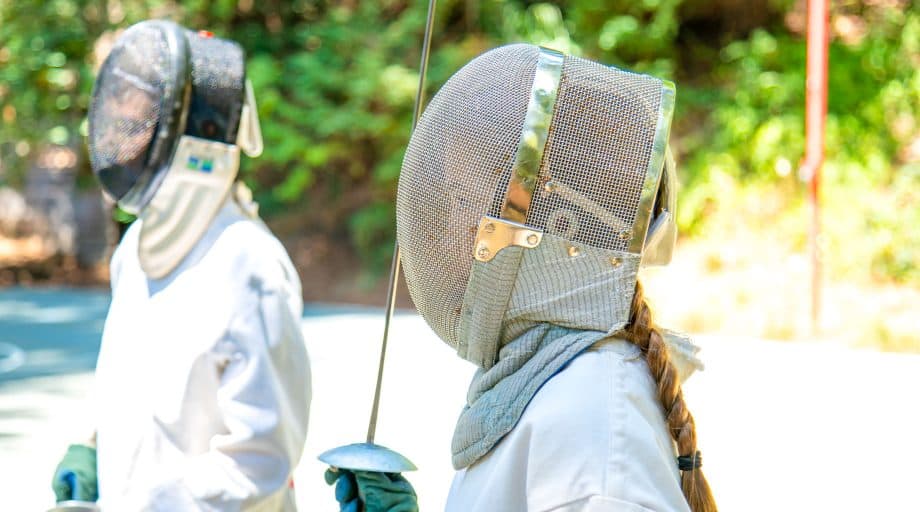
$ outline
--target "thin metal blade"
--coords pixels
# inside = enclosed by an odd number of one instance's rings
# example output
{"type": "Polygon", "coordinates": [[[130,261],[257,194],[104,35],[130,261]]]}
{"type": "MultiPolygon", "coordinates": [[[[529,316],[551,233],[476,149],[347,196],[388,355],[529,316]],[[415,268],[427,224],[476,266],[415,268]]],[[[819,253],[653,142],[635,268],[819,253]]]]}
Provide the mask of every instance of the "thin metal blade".
{"type": "MultiPolygon", "coordinates": [[[[394,246],[389,277],[385,318],[374,398],[365,443],[358,443],[335,448],[320,455],[319,460],[336,468],[371,471],[396,472],[412,471],[418,469],[409,459],[394,451],[374,443],[380,401],[389,327],[394,311],[401,257],[398,242],[394,246]]],[[[425,31],[422,48],[420,63],[419,82],[414,104],[412,129],[417,125],[424,96],[424,89],[430,51],[436,0],[429,0],[425,31]]]]}
{"type": "MultiPolygon", "coordinates": [[[[375,392],[366,439],[369,444],[374,442],[379,407],[389,327],[394,312],[400,266],[401,253],[398,243],[395,242],[389,277],[387,301],[384,326],[375,392]]],[[[424,88],[427,71],[436,0],[429,0],[425,32],[422,49],[420,63],[419,83],[415,99],[413,114],[413,131],[417,124],[421,111],[421,107],[424,96],[424,88]]]]}

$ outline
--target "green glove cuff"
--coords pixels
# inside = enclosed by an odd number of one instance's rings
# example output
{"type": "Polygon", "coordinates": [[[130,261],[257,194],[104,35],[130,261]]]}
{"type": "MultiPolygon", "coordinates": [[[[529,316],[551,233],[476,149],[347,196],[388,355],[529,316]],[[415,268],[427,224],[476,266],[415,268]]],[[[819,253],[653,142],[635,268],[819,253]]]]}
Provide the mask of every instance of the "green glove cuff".
{"type": "Polygon", "coordinates": [[[75,444],[69,446],[67,451],[55,470],[52,481],[52,487],[57,501],[73,500],[96,501],[98,497],[96,457],[96,449],[87,445],[75,444]]]}
{"type": "Polygon", "coordinates": [[[418,512],[418,506],[417,497],[413,487],[403,476],[397,473],[386,473],[359,471],[354,472],[357,483],[361,500],[364,504],[366,512],[418,512]]]}

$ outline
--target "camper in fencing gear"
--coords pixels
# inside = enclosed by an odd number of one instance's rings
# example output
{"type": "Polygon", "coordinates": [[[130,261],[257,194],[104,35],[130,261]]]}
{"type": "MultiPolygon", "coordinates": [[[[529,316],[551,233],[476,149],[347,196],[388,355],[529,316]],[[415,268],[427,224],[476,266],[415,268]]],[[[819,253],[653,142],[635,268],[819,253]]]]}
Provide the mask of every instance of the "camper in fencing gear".
{"type": "MultiPolygon", "coordinates": [[[[261,152],[261,138],[252,91],[245,79],[243,50],[233,42],[190,31],[168,21],[144,21],[125,30],[101,68],[95,84],[89,114],[89,146],[93,169],[107,194],[137,217],[114,253],[111,264],[112,301],[105,325],[96,372],[98,505],[104,511],[153,510],[234,510],[295,511],[291,474],[303,454],[311,395],[309,363],[300,327],[302,309],[300,280],[284,249],[260,219],[246,187],[236,181],[240,150],[254,157],[261,152]]],[[[57,486],[59,500],[68,498],[66,486],[57,486]]],[[[54,476],[73,474],[64,466],[54,476]]]]}
{"type": "Polygon", "coordinates": [[[699,366],[694,345],[653,325],[636,276],[641,265],[668,263],[675,240],[673,166],[666,152],[675,92],[671,83],[529,45],[512,45],[485,52],[450,78],[428,105],[411,139],[400,175],[397,200],[397,232],[407,284],[417,308],[433,330],[463,358],[479,366],[453,435],[452,450],[456,475],[447,503],[447,511],[598,511],[602,510],[715,511],[715,506],[701,472],[692,418],[683,401],[679,383],[699,366]]]}

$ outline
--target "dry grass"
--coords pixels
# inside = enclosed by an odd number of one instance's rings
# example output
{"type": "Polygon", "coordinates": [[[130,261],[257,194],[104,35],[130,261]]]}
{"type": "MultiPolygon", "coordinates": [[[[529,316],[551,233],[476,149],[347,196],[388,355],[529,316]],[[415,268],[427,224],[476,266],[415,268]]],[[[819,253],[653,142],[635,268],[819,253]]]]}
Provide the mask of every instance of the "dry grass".
{"type": "Polygon", "coordinates": [[[10,238],[0,235],[0,288],[13,285],[36,285],[105,287],[108,282],[108,266],[107,262],[87,267],[78,265],[75,256],[61,255],[56,252],[56,246],[36,234],[17,238],[10,238]]]}
{"type": "Polygon", "coordinates": [[[19,238],[8,238],[0,235],[0,268],[11,266],[21,265],[33,261],[47,259],[53,255],[52,251],[39,235],[35,235],[19,238]]]}
{"type": "Polygon", "coordinates": [[[716,244],[697,240],[680,244],[671,266],[645,270],[643,277],[649,298],[655,308],[658,322],[665,326],[696,333],[714,333],[782,340],[832,340],[852,346],[867,346],[886,351],[920,352],[920,290],[907,286],[872,283],[842,282],[832,275],[823,275],[821,293],[821,312],[815,331],[811,319],[811,272],[807,255],[783,249],[766,237],[750,237],[716,244]]]}

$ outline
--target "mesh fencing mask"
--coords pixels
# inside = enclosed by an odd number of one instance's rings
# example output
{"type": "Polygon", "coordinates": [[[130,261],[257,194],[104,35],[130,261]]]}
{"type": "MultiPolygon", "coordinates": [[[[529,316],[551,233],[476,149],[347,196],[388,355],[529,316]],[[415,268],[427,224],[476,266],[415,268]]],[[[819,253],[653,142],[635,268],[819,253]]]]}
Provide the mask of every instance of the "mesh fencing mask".
{"type": "Polygon", "coordinates": [[[626,323],[640,264],[667,264],[675,240],[673,166],[666,154],[675,89],[670,82],[613,68],[539,47],[519,44],[494,49],[476,58],[451,77],[429,104],[411,138],[400,176],[397,201],[397,231],[407,283],[416,306],[434,331],[463,357],[487,369],[495,362],[500,345],[528,326],[540,322],[613,333],[626,323]]]}
{"type": "Polygon", "coordinates": [[[208,32],[192,32],[166,20],[150,20],[131,26],[120,36],[101,67],[94,86],[89,111],[89,151],[92,168],[104,191],[126,211],[137,214],[144,222],[141,237],[141,262],[148,274],[159,278],[173,269],[199,238],[228,196],[238,171],[240,148],[252,157],[261,153],[262,143],[252,90],[245,78],[243,49],[234,42],[214,37],[208,32]]]}

